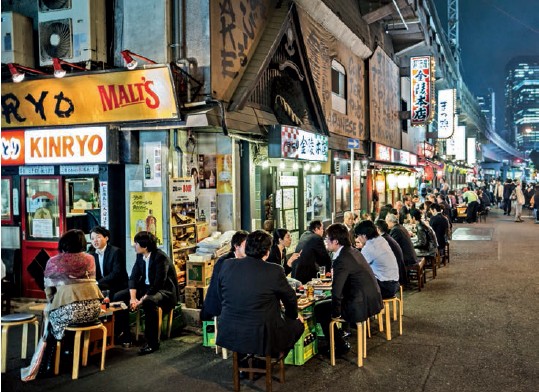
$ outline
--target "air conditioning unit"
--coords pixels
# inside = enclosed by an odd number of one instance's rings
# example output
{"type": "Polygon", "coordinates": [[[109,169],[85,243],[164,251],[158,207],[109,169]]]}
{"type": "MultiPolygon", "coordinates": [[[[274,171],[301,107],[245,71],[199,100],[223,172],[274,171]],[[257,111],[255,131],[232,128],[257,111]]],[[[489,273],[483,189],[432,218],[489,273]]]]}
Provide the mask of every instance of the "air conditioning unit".
{"type": "Polygon", "coordinates": [[[106,62],[106,33],[105,0],[79,0],[75,1],[67,0],[39,0],[38,25],[40,65],[44,66],[51,65],[54,57],[60,58],[72,63],[91,61],[101,61],[106,62]]]}
{"type": "Polygon", "coordinates": [[[2,12],[1,17],[1,33],[2,37],[1,42],[1,63],[17,63],[31,68],[35,67],[34,60],[33,31],[31,19],[15,12],[2,12]]]}

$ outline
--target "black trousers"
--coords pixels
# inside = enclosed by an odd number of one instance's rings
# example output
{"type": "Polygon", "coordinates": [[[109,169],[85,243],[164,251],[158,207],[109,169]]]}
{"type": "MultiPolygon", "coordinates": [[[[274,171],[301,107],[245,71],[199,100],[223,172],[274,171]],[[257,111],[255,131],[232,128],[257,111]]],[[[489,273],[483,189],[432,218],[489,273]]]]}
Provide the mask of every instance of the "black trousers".
{"type": "MultiPolygon", "coordinates": [[[[153,295],[148,295],[147,298],[143,301],[141,306],[144,311],[145,317],[145,335],[146,343],[151,347],[155,348],[159,345],[158,332],[158,326],[159,322],[158,315],[158,306],[167,308],[170,308],[170,304],[165,299],[162,293],[159,292],[153,295]]],[[[129,317],[129,310],[117,311],[115,324],[117,327],[115,333],[118,335],[122,333],[128,337],[130,336],[129,317]]],[[[122,301],[126,303],[129,309],[130,295],[129,288],[115,294],[114,301],[122,301]]],[[[137,298],[141,298],[145,293],[147,289],[137,289],[137,298]]]]}
{"type": "MultiPolygon", "coordinates": [[[[325,338],[329,343],[329,325],[332,319],[331,314],[332,307],[332,303],[331,299],[326,299],[316,303],[314,308],[314,312],[316,320],[322,328],[325,338]]],[[[340,333],[335,333],[335,342],[337,347],[341,346],[345,343],[344,339],[340,333]]]]}
{"type": "Polygon", "coordinates": [[[377,280],[381,293],[382,298],[385,299],[392,298],[399,292],[400,284],[398,281],[381,281],[377,280]]]}
{"type": "Polygon", "coordinates": [[[505,198],[503,199],[504,207],[504,214],[509,215],[511,214],[511,204],[512,204],[510,199],[509,198],[505,198]]]}
{"type": "Polygon", "coordinates": [[[479,205],[477,201],[473,201],[469,203],[468,204],[466,211],[467,216],[466,220],[468,223],[472,223],[477,221],[477,213],[479,205]]]}

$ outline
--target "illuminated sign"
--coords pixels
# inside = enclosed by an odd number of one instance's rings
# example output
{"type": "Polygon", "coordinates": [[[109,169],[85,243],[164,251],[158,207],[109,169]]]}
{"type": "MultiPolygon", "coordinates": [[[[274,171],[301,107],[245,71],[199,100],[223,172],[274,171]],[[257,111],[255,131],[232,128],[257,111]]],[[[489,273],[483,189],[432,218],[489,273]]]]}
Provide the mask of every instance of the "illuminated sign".
{"type": "Polygon", "coordinates": [[[440,90],[438,96],[438,138],[442,138],[444,139],[449,138],[453,135],[454,131],[455,104],[456,96],[456,90],[452,89],[447,89],[445,90],[440,90]]]}
{"type": "Polygon", "coordinates": [[[1,136],[1,165],[5,166],[24,165],[25,152],[24,149],[24,131],[20,130],[18,131],[2,131],[1,136]]]}
{"type": "Polygon", "coordinates": [[[324,135],[312,133],[295,127],[285,126],[281,126],[270,138],[269,155],[273,158],[283,158],[316,161],[328,161],[328,137],[324,135]]]}
{"type": "Polygon", "coordinates": [[[393,157],[392,148],[380,144],[376,144],[375,147],[375,160],[380,161],[391,162],[393,157]]]}
{"type": "Polygon", "coordinates": [[[149,69],[113,72],[90,73],[59,79],[53,78],[15,83],[2,83],[2,128],[38,127],[83,124],[166,119],[178,119],[178,113],[175,95],[169,68],[164,66],[149,69]]]}
{"type": "Polygon", "coordinates": [[[446,153],[453,156],[457,160],[466,160],[465,151],[466,140],[465,135],[465,126],[457,126],[454,133],[452,137],[446,140],[446,153]]]}
{"type": "Polygon", "coordinates": [[[431,56],[421,56],[419,57],[411,57],[410,61],[411,77],[411,124],[414,126],[428,123],[432,120],[433,112],[432,106],[434,83],[434,61],[431,56]]]}
{"type": "Polygon", "coordinates": [[[427,142],[423,142],[418,145],[417,150],[419,156],[429,159],[434,158],[435,146],[427,142]]]}
{"type": "Polygon", "coordinates": [[[467,163],[470,165],[474,165],[476,162],[476,138],[467,138],[467,163]]]}

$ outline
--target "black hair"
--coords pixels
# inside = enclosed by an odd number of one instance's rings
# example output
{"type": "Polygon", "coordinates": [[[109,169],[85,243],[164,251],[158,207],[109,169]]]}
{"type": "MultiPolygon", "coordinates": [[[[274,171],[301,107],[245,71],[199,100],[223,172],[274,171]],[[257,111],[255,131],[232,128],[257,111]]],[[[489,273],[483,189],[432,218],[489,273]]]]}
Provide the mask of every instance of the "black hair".
{"type": "Polygon", "coordinates": [[[260,259],[267,255],[267,254],[271,248],[272,242],[272,236],[267,232],[263,230],[257,230],[247,235],[246,239],[245,254],[248,256],[260,259]]]}
{"type": "Polygon", "coordinates": [[[96,226],[91,229],[90,234],[93,233],[95,233],[103,236],[104,237],[108,237],[110,240],[110,231],[104,227],[100,226],[96,226]]]}
{"type": "Polygon", "coordinates": [[[368,240],[378,237],[379,235],[373,222],[368,220],[366,220],[359,223],[355,226],[354,232],[356,236],[360,235],[364,235],[366,236],[368,240]]]}
{"type": "Polygon", "coordinates": [[[310,222],[309,227],[308,226],[309,231],[313,232],[317,229],[321,227],[323,227],[322,221],[320,220],[314,220],[310,222]]]}
{"type": "Polygon", "coordinates": [[[289,231],[287,229],[283,228],[277,228],[279,229],[275,229],[273,235],[273,245],[277,245],[279,244],[279,240],[284,240],[284,238],[289,231]]]}
{"type": "Polygon", "coordinates": [[[429,208],[438,211],[436,212],[441,212],[442,210],[441,206],[439,205],[441,204],[436,203],[432,203],[429,208]]]}
{"type": "Polygon", "coordinates": [[[344,224],[338,223],[334,223],[329,226],[326,230],[326,235],[331,241],[336,240],[340,245],[345,246],[351,246],[350,236],[348,229],[344,224]]]}
{"type": "Polygon", "coordinates": [[[242,242],[245,241],[249,233],[247,231],[243,230],[239,230],[232,236],[231,241],[231,252],[235,252],[235,247],[237,246],[241,246],[242,242]]]}
{"type": "Polygon", "coordinates": [[[387,222],[386,224],[385,220],[379,219],[375,222],[375,226],[379,228],[382,233],[387,233],[389,232],[389,228],[387,222]]]}
{"type": "Polygon", "coordinates": [[[60,238],[58,244],[58,251],[65,253],[78,253],[82,252],[86,250],[87,242],[83,230],[73,229],[64,233],[60,238]]]}
{"type": "Polygon", "coordinates": [[[412,209],[410,212],[411,217],[415,219],[416,221],[420,221],[421,219],[421,213],[419,209],[412,209]]]}
{"type": "Polygon", "coordinates": [[[141,231],[136,234],[134,238],[134,242],[139,244],[140,248],[145,248],[150,252],[157,250],[157,239],[155,235],[147,231],[141,231]]]}

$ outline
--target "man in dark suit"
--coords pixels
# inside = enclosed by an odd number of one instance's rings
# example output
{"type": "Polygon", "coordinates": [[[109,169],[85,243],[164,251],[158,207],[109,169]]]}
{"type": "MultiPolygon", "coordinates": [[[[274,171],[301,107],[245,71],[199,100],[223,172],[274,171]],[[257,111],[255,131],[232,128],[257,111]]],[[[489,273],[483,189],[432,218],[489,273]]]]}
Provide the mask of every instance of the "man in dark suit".
{"type": "MultiPolygon", "coordinates": [[[[158,307],[162,307],[163,313],[167,313],[177,304],[178,298],[177,278],[175,268],[168,256],[162,251],[157,248],[157,238],[151,233],[144,230],[135,235],[134,240],[137,257],[128,282],[129,288],[118,293],[115,297],[129,303],[130,310],[134,311],[141,307],[145,314],[145,334],[146,344],[140,349],[139,354],[143,355],[153,353],[159,349],[158,330],[158,307]]],[[[121,318],[118,313],[116,321],[121,323],[123,335],[130,337],[128,314],[121,318]]]]}
{"type": "Polygon", "coordinates": [[[447,242],[447,235],[450,227],[448,219],[442,214],[442,207],[439,203],[434,203],[429,207],[432,215],[429,223],[431,227],[434,231],[437,239],[438,246],[438,250],[440,255],[444,255],[446,242],[447,242]]]}
{"type": "Polygon", "coordinates": [[[295,250],[295,254],[301,252],[301,254],[292,266],[292,278],[297,279],[304,284],[317,277],[318,268],[323,266],[326,267],[326,271],[330,271],[331,267],[331,259],[324,245],[323,237],[324,229],[322,222],[319,220],[313,220],[309,225],[309,230],[302,234],[295,250]]]}
{"type": "Polygon", "coordinates": [[[417,263],[417,256],[412,242],[409,234],[405,227],[399,224],[397,216],[393,214],[388,214],[385,219],[386,223],[387,223],[390,230],[390,235],[399,245],[403,253],[404,262],[406,266],[413,265],[417,263]]]}
{"type": "Polygon", "coordinates": [[[408,285],[408,279],[406,270],[404,262],[404,258],[402,250],[399,245],[389,234],[389,228],[385,220],[378,219],[375,223],[378,232],[388,243],[397,261],[399,268],[399,283],[402,285],[408,285]]]}
{"type": "Polygon", "coordinates": [[[285,355],[294,345],[304,332],[303,320],[298,316],[296,294],[287,281],[283,268],[279,265],[266,262],[272,243],[272,236],[261,229],[247,235],[245,247],[246,257],[239,259],[229,259],[224,261],[218,278],[219,296],[222,308],[218,321],[217,345],[239,353],[263,355],[285,355]],[[284,306],[284,316],[281,312],[281,301],[284,306]]]}
{"type": "MultiPolygon", "coordinates": [[[[329,226],[326,231],[325,243],[328,251],[333,252],[333,279],[331,300],[325,300],[317,303],[314,310],[316,319],[322,327],[325,336],[329,338],[329,325],[332,318],[337,319],[342,318],[349,323],[363,322],[368,318],[379,313],[383,306],[382,298],[377,281],[371,268],[359,250],[352,248],[347,228],[343,225],[338,223],[329,226]]],[[[342,354],[350,350],[350,346],[344,337],[344,333],[339,330],[335,335],[336,352],[342,354]]]]}
{"type": "Polygon", "coordinates": [[[98,285],[101,290],[109,290],[109,297],[112,301],[116,293],[128,287],[128,277],[126,267],[125,257],[122,250],[109,244],[110,236],[109,230],[101,226],[96,226],[90,230],[91,242],[95,250],[89,253],[94,256],[96,267],[96,278],[98,285]]]}

